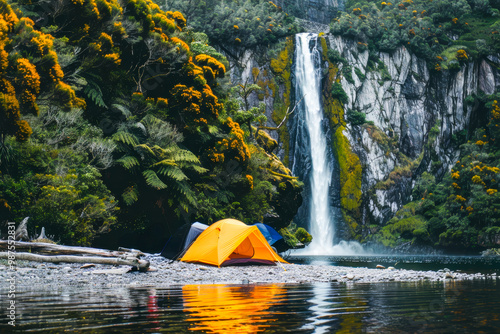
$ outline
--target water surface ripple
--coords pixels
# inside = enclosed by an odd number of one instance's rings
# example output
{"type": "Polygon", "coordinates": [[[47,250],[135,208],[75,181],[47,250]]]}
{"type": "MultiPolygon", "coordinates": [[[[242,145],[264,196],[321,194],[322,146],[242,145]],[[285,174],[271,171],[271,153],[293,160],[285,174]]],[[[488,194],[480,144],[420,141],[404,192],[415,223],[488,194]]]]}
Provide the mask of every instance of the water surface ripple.
{"type": "MultiPolygon", "coordinates": [[[[55,291],[34,290],[20,292],[16,297],[18,311],[16,328],[9,326],[5,318],[0,320],[0,333],[29,332],[57,333],[64,332],[101,333],[158,333],[162,332],[179,333],[193,332],[212,333],[441,333],[458,333],[497,332],[500,327],[500,295],[499,282],[495,279],[455,282],[451,281],[439,282],[356,284],[327,283],[302,285],[271,284],[261,285],[189,285],[167,289],[135,288],[81,289],[77,287],[70,287],[55,291]]],[[[5,311],[8,300],[5,296],[5,290],[1,290],[0,307],[5,311]]]]}

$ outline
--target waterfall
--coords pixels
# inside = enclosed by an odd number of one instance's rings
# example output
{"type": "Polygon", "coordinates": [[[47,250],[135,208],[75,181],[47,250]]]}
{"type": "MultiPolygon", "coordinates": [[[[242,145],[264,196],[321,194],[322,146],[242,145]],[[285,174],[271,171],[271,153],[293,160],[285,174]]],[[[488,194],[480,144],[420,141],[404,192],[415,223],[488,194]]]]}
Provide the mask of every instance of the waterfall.
{"type": "Polygon", "coordinates": [[[309,174],[310,194],[309,217],[310,231],[314,238],[308,248],[309,252],[314,254],[327,253],[332,249],[335,235],[334,224],[330,212],[330,199],[329,192],[332,176],[332,164],[328,157],[328,143],[324,129],[323,122],[324,118],[321,97],[321,54],[317,48],[317,35],[305,33],[296,34],[295,91],[296,100],[302,99],[298,106],[298,112],[302,114],[309,139],[309,145],[311,170],[309,174]]]}
{"type": "Polygon", "coordinates": [[[338,177],[338,167],[330,146],[328,126],[328,121],[324,116],[321,93],[322,63],[321,59],[322,55],[318,47],[318,35],[310,33],[301,33],[296,35],[295,69],[295,100],[299,102],[292,126],[292,141],[291,146],[293,151],[292,166],[292,171],[304,181],[306,188],[303,195],[306,199],[297,216],[297,221],[301,222],[308,221],[309,231],[313,237],[311,244],[295,254],[299,255],[347,255],[364,253],[362,247],[359,243],[342,241],[336,244],[335,228],[341,216],[340,205],[340,189],[338,177]]]}

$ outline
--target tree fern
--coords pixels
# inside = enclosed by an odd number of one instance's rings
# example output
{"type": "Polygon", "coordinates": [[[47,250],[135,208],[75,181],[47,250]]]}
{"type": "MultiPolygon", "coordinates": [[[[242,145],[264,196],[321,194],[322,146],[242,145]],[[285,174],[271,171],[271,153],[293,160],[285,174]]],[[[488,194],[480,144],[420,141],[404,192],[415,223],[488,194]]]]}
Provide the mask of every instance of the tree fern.
{"type": "Polygon", "coordinates": [[[158,190],[165,189],[167,188],[167,186],[158,176],[153,170],[145,170],[144,172],[143,170],[143,175],[148,185],[158,190]]]}
{"type": "MultiPolygon", "coordinates": [[[[207,172],[201,165],[200,161],[194,153],[188,150],[180,148],[177,143],[182,137],[169,123],[148,114],[140,122],[124,124],[118,132],[113,135],[114,142],[120,144],[121,152],[125,153],[117,161],[129,172],[136,170],[141,171],[145,184],[156,190],[164,190],[168,188],[167,201],[169,206],[179,206],[179,210],[187,211],[192,208],[197,206],[196,196],[190,185],[186,170],[193,171],[200,174],[207,172]],[[141,128],[142,135],[134,131],[137,127],[141,128]]],[[[135,203],[138,193],[132,192],[132,188],[127,188],[123,196],[125,203],[135,203]]]]}
{"type": "Polygon", "coordinates": [[[122,194],[122,197],[126,205],[131,205],[137,201],[138,199],[139,194],[136,185],[129,186],[131,187],[126,188],[122,194]]]}

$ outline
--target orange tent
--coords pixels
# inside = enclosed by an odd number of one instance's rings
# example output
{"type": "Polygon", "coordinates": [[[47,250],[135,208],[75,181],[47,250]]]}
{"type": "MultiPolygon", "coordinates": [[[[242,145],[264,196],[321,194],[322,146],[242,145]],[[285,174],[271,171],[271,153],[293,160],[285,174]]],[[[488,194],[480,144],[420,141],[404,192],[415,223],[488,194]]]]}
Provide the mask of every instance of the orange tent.
{"type": "Polygon", "coordinates": [[[203,231],[180,260],[186,262],[199,262],[221,267],[226,261],[226,264],[232,260],[245,259],[257,260],[256,262],[264,260],[265,261],[288,263],[277,254],[273,250],[260,231],[256,226],[249,226],[240,221],[233,219],[224,219],[213,224],[203,231]]]}

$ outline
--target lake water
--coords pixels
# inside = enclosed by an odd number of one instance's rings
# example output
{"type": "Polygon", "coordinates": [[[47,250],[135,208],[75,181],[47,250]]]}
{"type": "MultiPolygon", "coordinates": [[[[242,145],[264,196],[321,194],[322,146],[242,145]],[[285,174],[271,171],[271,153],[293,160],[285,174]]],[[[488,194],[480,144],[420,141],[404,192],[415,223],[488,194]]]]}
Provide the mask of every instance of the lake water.
{"type": "MultiPolygon", "coordinates": [[[[0,333],[33,332],[55,333],[66,332],[103,333],[184,333],[189,332],[212,333],[444,333],[496,333],[500,331],[500,279],[486,279],[474,281],[454,282],[450,280],[443,282],[349,284],[333,283],[308,284],[216,285],[189,285],[165,289],[147,288],[127,288],[85,289],[74,287],[67,287],[60,290],[44,290],[42,286],[20,292],[16,295],[17,315],[17,325],[14,329],[8,325],[4,315],[0,320],[0,333]]],[[[8,299],[1,291],[0,309],[6,310],[8,299]]],[[[325,258],[301,259],[305,262],[321,261],[328,262],[325,258]]],[[[355,263],[363,260],[350,258],[355,263]]]]}
{"type": "Polygon", "coordinates": [[[371,255],[334,256],[299,256],[291,255],[286,258],[289,262],[300,264],[325,265],[374,268],[379,264],[387,267],[392,266],[398,269],[417,270],[425,271],[430,270],[436,271],[447,268],[453,271],[461,271],[467,273],[478,273],[489,274],[496,273],[500,276],[500,257],[464,256],[430,255],[371,255]]]}

